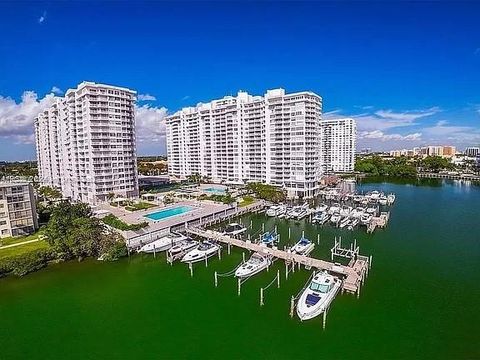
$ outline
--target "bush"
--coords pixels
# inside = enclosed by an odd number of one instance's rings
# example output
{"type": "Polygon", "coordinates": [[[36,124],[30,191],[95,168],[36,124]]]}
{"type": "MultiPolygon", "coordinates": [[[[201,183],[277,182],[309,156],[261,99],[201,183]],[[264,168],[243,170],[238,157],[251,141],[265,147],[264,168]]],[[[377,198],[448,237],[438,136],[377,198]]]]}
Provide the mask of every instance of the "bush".
{"type": "Polygon", "coordinates": [[[148,226],[148,222],[144,222],[137,224],[128,224],[124,222],[117,217],[112,214],[109,214],[102,219],[103,222],[108,225],[117,229],[125,231],[131,230],[134,231],[139,230],[143,228],[148,226]]]}
{"type": "Polygon", "coordinates": [[[23,276],[27,274],[38,270],[46,266],[50,260],[54,260],[56,256],[54,251],[50,249],[39,249],[31,252],[26,253],[8,258],[0,259],[0,277],[5,276],[11,273],[17,276],[23,276]]]}

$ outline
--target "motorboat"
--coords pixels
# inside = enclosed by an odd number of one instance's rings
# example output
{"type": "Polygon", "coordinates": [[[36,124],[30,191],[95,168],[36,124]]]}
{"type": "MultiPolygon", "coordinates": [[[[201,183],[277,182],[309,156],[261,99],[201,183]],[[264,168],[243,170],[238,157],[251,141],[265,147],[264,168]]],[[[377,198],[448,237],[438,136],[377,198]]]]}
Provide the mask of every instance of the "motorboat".
{"type": "Polygon", "coordinates": [[[238,235],[244,233],[247,229],[246,227],[241,224],[237,223],[229,223],[222,234],[232,236],[238,235]]]}
{"type": "Polygon", "coordinates": [[[303,292],[297,304],[297,314],[301,320],[309,320],[323,313],[330,305],[341,286],[341,281],[337,278],[324,271],[314,274],[313,278],[303,292]]]}
{"type": "Polygon", "coordinates": [[[337,213],[336,213],[332,215],[330,219],[331,223],[335,224],[336,225],[337,225],[341,218],[341,216],[337,213]]]}
{"type": "Polygon", "coordinates": [[[302,237],[291,249],[292,252],[301,255],[307,255],[314,249],[315,245],[315,244],[308,239],[303,236],[302,237]]]}
{"type": "Polygon", "coordinates": [[[383,195],[379,197],[378,201],[380,205],[385,205],[383,206],[387,205],[388,200],[387,196],[383,195]]]}
{"type": "Polygon", "coordinates": [[[377,208],[370,207],[366,209],[366,213],[371,214],[371,215],[375,214],[377,210],[375,209],[377,208]]]}
{"type": "Polygon", "coordinates": [[[362,195],[355,195],[354,194],[353,201],[358,203],[362,201],[364,198],[364,196],[362,195]]]}
{"type": "Polygon", "coordinates": [[[373,217],[371,214],[370,214],[367,213],[362,215],[360,221],[361,219],[362,224],[369,224],[373,217]]]}
{"type": "Polygon", "coordinates": [[[361,207],[356,207],[358,208],[353,209],[350,215],[352,218],[356,218],[357,219],[361,217],[364,213],[365,209],[361,207]]]}
{"type": "Polygon", "coordinates": [[[353,218],[349,221],[347,229],[349,230],[353,230],[353,228],[357,226],[359,222],[359,219],[355,218],[353,218]]]}
{"type": "Polygon", "coordinates": [[[340,204],[336,203],[334,204],[329,208],[328,213],[328,214],[333,215],[334,213],[338,213],[341,209],[340,204]]]}
{"type": "Polygon", "coordinates": [[[348,225],[350,221],[349,217],[345,217],[341,219],[339,225],[340,228],[343,228],[348,225]]]}
{"type": "Polygon", "coordinates": [[[168,255],[171,257],[185,253],[193,249],[199,245],[198,241],[193,240],[193,239],[188,238],[179,242],[168,250],[168,255]]]}
{"type": "Polygon", "coordinates": [[[378,191],[375,190],[373,191],[368,194],[369,198],[373,201],[378,201],[379,197],[380,199],[381,193],[378,191]]]}
{"type": "Polygon", "coordinates": [[[271,217],[278,216],[280,213],[282,209],[282,206],[278,205],[273,205],[266,211],[266,215],[271,217]]]}
{"type": "Polygon", "coordinates": [[[391,193],[393,194],[389,194],[387,197],[387,201],[389,205],[393,204],[395,200],[396,196],[395,198],[395,194],[391,193]]]}
{"type": "Polygon", "coordinates": [[[237,268],[235,272],[235,276],[240,278],[244,278],[249,277],[258,273],[267,268],[271,263],[271,257],[267,255],[262,254],[258,252],[256,252],[244,263],[237,268]]]}
{"type": "Polygon", "coordinates": [[[276,244],[278,242],[279,236],[275,231],[270,231],[272,232],[266,232],[260,236],[260,245],[262,245],[267,246],[276,244]]]}
{"type": "Polygon", "coordinates": [[[294,207],[289,214],[291,218],[299,220],[307,216],[309,208],[307,203],[307,205],[297,206],[294,207]]]}
{"type": "Polygon", "coordinates": [[[314,210],[317,212],[326,212],[328,209],[328,205],[324,204],[320,205],[314,210]]]}
{"type": "Polygon", "coordinates": [[[181,234],[175,233],[169,233],[169,234],[158,239],[143,246],[137,251],[145,253],[150,253],[159,252],[167,250],[181,241],[188,239],[187,237],[181,234]]]}
{"type": "Polygon", "coordinates": [[[317,223],[323,225],[330,217],[331,216],[327,214],[329,213],[323,212],[319,212],[321,213],[316,213],[312,219],[312,220],[313,223],[317,223]]]}
{"type": "Polygon", "coordinates": [[[203,241],[195,248],[190,251],[182,258],[181,262],[192,263],[201,261],[214,255],[220,250],[220,246],[210,241],[203,241]]]}
{"type": "Polygon", "coordinates": [[[347,206],[343,206],[340,211],[339,214],[344,217],[346,217],[350,216],[352,209],[352,207],[347,206]]]}

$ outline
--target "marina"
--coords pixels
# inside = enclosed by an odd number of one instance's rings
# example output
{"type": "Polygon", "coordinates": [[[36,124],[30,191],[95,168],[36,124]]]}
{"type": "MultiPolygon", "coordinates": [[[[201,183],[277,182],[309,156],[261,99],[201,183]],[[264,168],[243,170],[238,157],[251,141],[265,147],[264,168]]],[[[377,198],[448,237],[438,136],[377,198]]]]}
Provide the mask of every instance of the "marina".
{"type": "Polygon", "coordinates": [[[192,344],[211,358],[287,358],[308,359],[314,354],[327,358],[417,358],[432,359],[475,358],[477,353],[478,294],[471,290],[479,283],[478,242],[473,235],[480,230],[474,216],[480,193],[477,187],[447,183],[441,186],[418,186],[391,184],[361,184],[359,190],[367,192],[375,189],[398,195],[386,229],[369,234],[356,228],[352,231],[329,226],[318,227],[306,218],[299,221],[268,217],[265,213],[249,212],[221,222],[211,223],[208,228],[221,233],[229,222],[242,223],[251,235],[276,228],[280,238],[279,248],[294,246],[303,235],[316,244],[309,256],[346,266],[352,259],[339,255],[357,245],[360,254],[373,255],[372,267],[358,297],[338,292],[328,308],[326,326],[323,332],[323,313],[310,320],[300,321],[297,306],[305,286],[310,284],[315,268],[291,267],[286,280],[284,260],[277,260],[242,283],[238,297],[238,277],[218,277],[218,286],[214,287],[214,274],[228,273],[250,258],[249,251],[238,247],[222,243],[222,255],[208,258],[208,268],[202,261],[194,264],[194,277],[190,276],[188,265],[178,262],[172,267],[166,260],[166,253],[149,254],[139,253],[110,264],[97,261],[69,262],[57,264],[23,278],[0,279],[0,307],[2,356],[18,359],[18,349],[25,340],[32,343],[22,351],[26,357],[60,358],[65,354],[60,349],[66,346],[72,351],[70,358],[83,358],[85,346],[96,358],[156,357],[189,358],[192,344]],[[336,243],[342,241],[332,262],[331,251],[336,243]],[[244,343],[248,338],[262,338],[261,342],[244,343]],[[449,218],[456,219],[456,226],[450,226],[449,218]],[[264,289],[262,306],[260,302],[260,289],[264,289]],[[203,338],[217,341],[198,341],[199,333],[203,338]],[[415,227],[411,226],[412,216],[417,218],[415,227]],[[41,340],[34,329],[42,329],[41,340]],[[295,301],[291,318],[292,295],[295,301]],[[443,206],[445,199],[451,203],[448,207],[443,206]],[[59,338],[58,333],[70,335],[59,338]],[[96,346],[100,337],[102,346],[96,346]]]}

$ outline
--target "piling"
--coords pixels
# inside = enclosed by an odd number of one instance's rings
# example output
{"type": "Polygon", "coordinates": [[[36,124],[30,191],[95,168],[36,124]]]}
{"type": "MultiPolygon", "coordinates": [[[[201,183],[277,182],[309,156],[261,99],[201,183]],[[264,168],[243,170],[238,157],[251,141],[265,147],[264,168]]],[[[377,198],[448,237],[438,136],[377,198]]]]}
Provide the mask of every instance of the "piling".
{"type": "Polygon", "coordinates": [[[231,252],[231,244],[229,243],[227,245],[228,253],[230,256],[231,252]]]}
{"type": "Polygon", "coordinates": [[[218,275],[216,270],[214,273],[214,281],[215,287],[218,287],[218,275]]]}
{"type": "Polygon", "coordinates": [[[154,258],[156,258],[156,244],[154,244],[154,258]]]}
{"type": "Polygon", "coordinates": [[[262,288],[260,288],[260,306],[263,306],[264,304],[264,289],[262,288]]]}
{"type": "Polygon", "coordinates": [[[262,232],[266,231],[265,230],[265,223],[262,223],[262,232]]]}
{"type": "Polygon", "coordinates": [[[218,257],[220,261],[221,259],[221,248],[219,248],[218,253],[218,257]]]}
{"type": "Polygon", "coordinates": [[[323,330],[325,330],[326,325],[326,321],[327,311],[326,308],[323,314],[323,330]]]}
{"type": "Polygon", "coordinates": [[[319,246],[320,242],[320,234],[317,234],[317,243],[319,246]]]}
{"type": "Polygon", "coordinates": [[[277,270],[277,288],[280,288],[280,272],[281,271],[277,270]]]}
{"type": "Polygon", "coordinates": [[[291,298],[290,309],[290,316],[292,319],[294,315],[295,299],[293,295],[292,294],[291,298]]]}
{"type": "Polygon", "coordinates": [[[237,293],[239,297],[241,293],[241,280],[242,279],[238,278],[237,287],[237,293]]]}
{"type": "Polygon", "coordinates": [[[244,264],[245,262],[245,252],[242,252],[242,260],[244,264]]]}
{"type": "Polygon", "coordinates": [[[289,273],[288,268],[288,264],[285,260],[285,279],[288,280],[288,271],[289,273]]]}
{"type": "Polygon", "coordinates": [[[288,238],[290,241],[291,235],[291,230],[289,226],[288,231],[288,238]]]}
{"type": "Polygon", "coordinates": [[[206,254],[205,257],[205,267],[208,267],[208,258],[206,254]]]}
{"type": "Polygon", "coordinates": [[[192,278],[193,276],[193,266],[191,262],[189,264],[190,274],[192,278]]]}

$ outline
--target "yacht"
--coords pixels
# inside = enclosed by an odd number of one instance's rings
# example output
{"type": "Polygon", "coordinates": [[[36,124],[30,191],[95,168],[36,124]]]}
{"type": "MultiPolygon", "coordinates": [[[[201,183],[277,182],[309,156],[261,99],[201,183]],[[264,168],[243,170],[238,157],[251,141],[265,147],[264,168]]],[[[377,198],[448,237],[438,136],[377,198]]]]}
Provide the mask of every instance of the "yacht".
{"type": "Polygon", "coordinates": [[[353,200],[353,201],[358,203],[362,201],[364,197],[363,195],[354,195],[353,200]]]}
{"type": "Polygon", "coordinates": [[[367,213],[362,215],[360,221],[361,219],[362,224],[366,224],[365,225],[369,224],[372,219],[372,215],[367,213]]]}
{"type": "Polygon", "coordinates": [[[315,245],[315,244],[308,239],[302,236],[302,237],[291,249],[292,252],[301,255],[307,255],[314,249],[315,245]]]}
{"type": "Polygon", "coordinates": [[[235,272],[235,276],[240,278],[244,278],[249,277],[258,273],[267,268],[271,264],[271,260],[270,256],[266,255],[256,252],[251,256],[249,260],[248,260],[237,268],[235,272]]]}
{"type": "Polygon", "coordinates": [[[277,216],[279,215],[280,207],[279,205],[273,205],[266,211],[266,215],[272,217],[277,216]]]}
{"type": "Polygon", "coordinates": [[[214,255],[220,250],[220,246],[210,241],[203,241],[195,248],[190,251],[182,258],[182,262],[192,263],[196,262],[201,261],[214,255]]]}
{"type": "Polygon", "coordinates": [[[238,235],[244,233],[247,229],[246,227],[241,224],[237,223],[229,223],[222,234],[227,235],[233,236],[238,235]]]}
{"type": "Polygon", "coordinates": [[[367,213],[372,215],[376,213],[376,208],[372,207],[370,207],[366,209],[366,211],[367,213]]]}
{"type": "Polygon", "coordinates": [[[314,210],[317,212],[326,212],[328,209],[328,205],[324,204],[320,205],[314,210]]]}
{"type": "Polygon", "coordinates": [[[395,198],[395,194],[392,193],[387,196],[387,201],[389,205],[393,204],[395,200],[396,196],[395,198]]]}
{"type": "Polygon", "coordinates": [[[167,250],[181,241],[188,239],[187,237],[181,234],[175,233],[171,233],[158,239],[152,242],[142,246],[138,251],[145,253],[150,253],[159,252],[167,250]]]}
{"type": "Polygon", "coordinates": [[[329,306],[333,300],[341,285],[341,281],[337,278],[323,271],[314,275],[308,286],[303,292],[297,304],[297,314],[301,320],[306,320],[314,318],[324,312],[329,306]]]}
{"type": "Polygon", "coordinates": [[[353,230],[353,228],[357,226],[359,222],[359,219],[355,218],[353,218],[349,221],[347,229],[349,230],[353,230]]]}
{"type": "Polygon", "coordinates": [[[356,219],[360,218],[363,214],[365,210],[365,209],[361,207],[356,207],[358,208],[353,209],[350,215],[351,217],[356,219]]]}
{"type": "Polygon", "coordinates": [[[388,200],[387,196],[383,195],[379,197],[378,201],[380,205],[387,205],[388,200]]]}
{"type": "Polygon", "coordinates": [[[261,235],[260,242],[261,245],[267,246],[276,244],[278,241],[279,235],[274,231],[270,231],[272,232],[265,232],[265,233],[261,235]]]}
{"type": "Polygon", "coordinates": [[[291,211],[289,215],[291,216],[289,217],[295,219],[299,220],[307,216],[308,215],[308,211],[309,209],[308,204],[305,204],[301,206],[295,206],[291,211]]]}
{"type": "Polygon", "coordinates": [[[181,241],[172,247],[167,251],[169,256],[171,257],[185,253],[193,249],[199,245],[198,241],[193,240],[193,239],[188,238],[186,239],[181,241]]]}
{"type": "Polygon", "coordinates": [[[348,225],[350,221],[349,217],[345,217],[341,219],[339,225],[340,228],[343,228],[348,225]]]}
{"type": "Polygon", "coordinates": [[[334,213],[338,213],[341,209],[340,204],[336,203],[334,204],[329,208],[328,213],[328,214],[333,215],[334,213]]]}
{"type": "Polygon", "coordinates": [[[347,206],[343,206],[340,211],[339,214],[344,217],[346,217],[350,216],[352,209],[352,207],[347,206]]]}
{"type": "Polygon", "coordinates": [[[331,223],[335,224],[336,225],[337,225],[341,218],[341,216],[337,213],[336,213],[332,215],[330,219],[331,223]]]}
{"type": "Polygon", "coordinates": [[[375,191],[370,192],[369,197],[372,201],[378,201],[378,200],[381,195],[379,191],[373,190],[375,191]]]}

